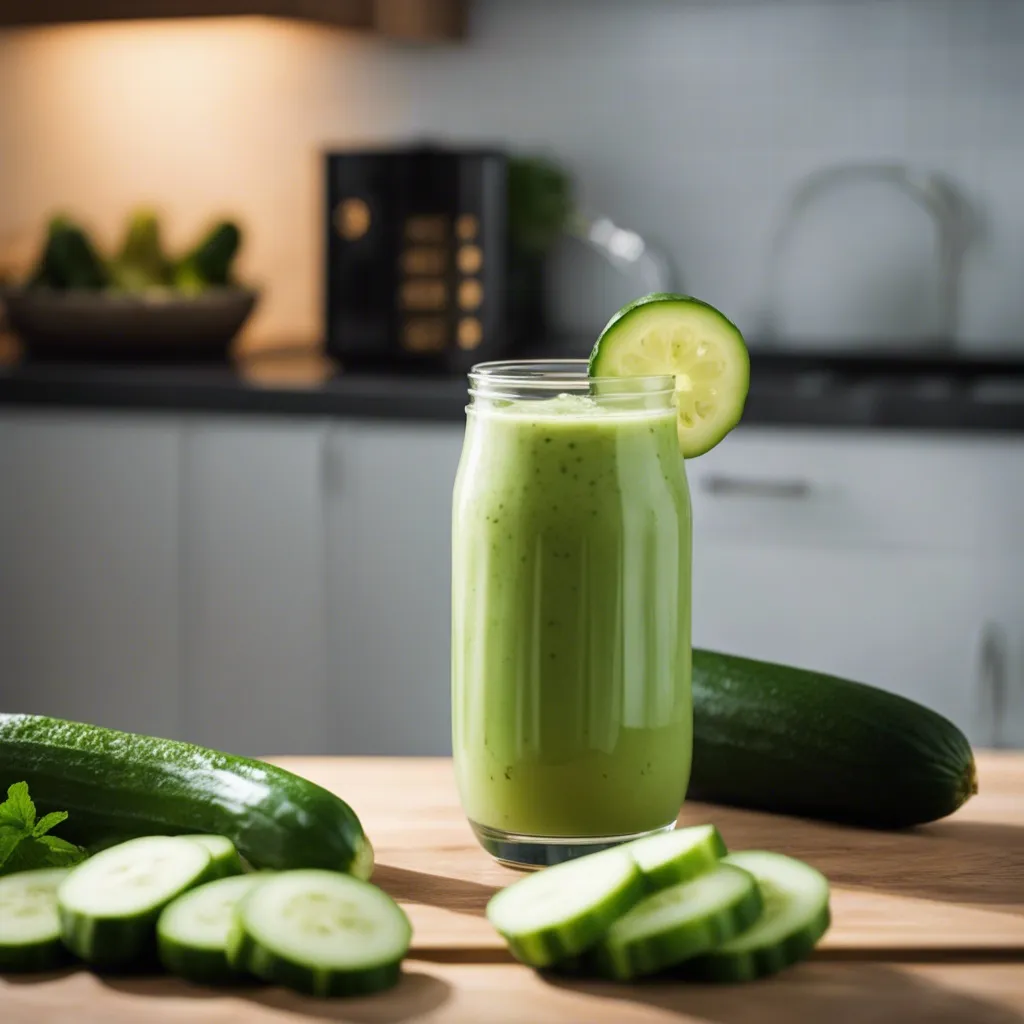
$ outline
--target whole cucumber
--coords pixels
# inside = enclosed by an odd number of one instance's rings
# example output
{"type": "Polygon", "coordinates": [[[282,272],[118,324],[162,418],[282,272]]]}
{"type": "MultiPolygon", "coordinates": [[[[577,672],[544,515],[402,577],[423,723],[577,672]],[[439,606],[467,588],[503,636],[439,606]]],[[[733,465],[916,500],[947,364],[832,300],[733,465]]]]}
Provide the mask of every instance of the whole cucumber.
{"type": "Polygon", "coordinates": [[[212,227],[195,248],[180,263],[175,270],[174,278],[176,286],[185,291],[195,291],[210,286],[225,286],[231,283],[233,262],[241,245],[242,237],[240,228],[233,221],[223,221],[212,227]]]}
{"type": "Polygon", "coordinates": [[[111,276],[118,287],[127,292],[141,292],[170,283],[171,265],[163,250],[161,226],[157,214],[151,210],[141,209],[131,215],[121,250],[111,264],[111,276]]]}
{"type": "Polygon", "coordinates": [[[811,671],[697,649],[693,651],[694,750],[688,798],[880,828],[902,828],[939,819],[957,810],[977,789],[976,767],[970,744],[959,728],[939,714],[908,699],[871,686],[811,671]]]}
{"type": "Polygon", "coordinates": [[[89,847],[143,835],[204,833],[228,836],[250,864],[263,869],[323,868],[350,873],[364,879],[372,872],[373,850],[356,815],[343,800],[323,788],[275,765],[183,743],[42,716],[0,714],[0,788],[4,791],[14,782],[25,780],[41,814],[56,810],[69,812],[61,836],[89,847]]]}
{"type": "Polygon", "coordinates": [[[110,284],[108,270],[86,231],[81,227],[64,216],[57,216],[50,222],[46,245],[38,267],[32,278],[33,285],[41,285],[60,290],[99,290],[110,284]]]}

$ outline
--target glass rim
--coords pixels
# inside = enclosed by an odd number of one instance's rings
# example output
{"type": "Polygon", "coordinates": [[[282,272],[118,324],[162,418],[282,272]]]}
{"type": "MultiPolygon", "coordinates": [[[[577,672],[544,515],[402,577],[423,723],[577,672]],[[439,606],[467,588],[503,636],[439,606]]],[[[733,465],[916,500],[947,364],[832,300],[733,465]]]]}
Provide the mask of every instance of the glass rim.
{"type": "Polygon", "coordinates": [[[481,386],[488,389],[507,387],[556,392],[590,389],[593,384],[620,385],[622,393],[651,394],[675,391],[676,380],[673,374],[590,377],[588,371],[590,362],[586,359],[558,359],[551,358],[490,361],[474,364],[467,375],[473,387],[481,386]]]}

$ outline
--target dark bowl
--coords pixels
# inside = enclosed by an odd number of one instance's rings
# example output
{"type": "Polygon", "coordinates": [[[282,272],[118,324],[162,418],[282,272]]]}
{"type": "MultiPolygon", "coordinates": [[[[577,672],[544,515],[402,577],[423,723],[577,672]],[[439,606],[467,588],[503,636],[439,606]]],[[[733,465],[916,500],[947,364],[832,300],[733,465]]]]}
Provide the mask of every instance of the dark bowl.
{"type": "Polygon", "coordinates": [[[3,295],[10,330],[20,338],[28,355],[34,358],[78,360],[148,360],[171,361],[227,358],[229,346],[255,307],[259,293],[244,288],[222,287],[191,296],[156,291],[140,295],[106,292],[69,291],[61,292],[45,289],[10,291],[3,295]]]}

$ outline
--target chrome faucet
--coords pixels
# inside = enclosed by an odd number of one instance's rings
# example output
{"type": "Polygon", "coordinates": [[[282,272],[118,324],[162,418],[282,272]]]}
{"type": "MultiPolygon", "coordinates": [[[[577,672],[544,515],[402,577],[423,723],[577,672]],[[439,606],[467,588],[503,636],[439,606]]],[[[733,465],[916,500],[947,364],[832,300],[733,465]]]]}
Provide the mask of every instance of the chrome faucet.
{"type": "Polygon", "coordinates": [[[930,214],[935,221],[940,291],[940,340],[948,346],[954,342],[959,320],[959,303],[963,261],[974,232],[973,210],[957,186],[949,179],[935,172],[920,171],[906,165],[883,163],[852,163],[828,167],[812,172],[799,183],[784,206],[771,235],[765,279],[765,290],[761,305],[760,335],[767,341],[777,339],[777,317],[773,302],[778,293],[778,269],[788,244],[794,223],[810,205],[833,187],[855,180],[873,180],[891,183],[904,191],[930,214]]]}

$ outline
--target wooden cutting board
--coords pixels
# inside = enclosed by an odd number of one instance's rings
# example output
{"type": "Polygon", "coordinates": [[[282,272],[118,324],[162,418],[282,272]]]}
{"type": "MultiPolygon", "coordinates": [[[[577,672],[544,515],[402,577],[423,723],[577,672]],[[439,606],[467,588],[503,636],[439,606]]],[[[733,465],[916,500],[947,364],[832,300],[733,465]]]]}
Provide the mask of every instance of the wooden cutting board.
{"type": "Polygon", "coordinates": [[[355,807],[375,845],[378,865],[374,880],[406,905],[417,933],[402,981],[395,990],[368,999],[315,1001],[273,987],[215,991],[167,978],[100,978],[79,969],[42,976],[0,977],[0,1024],[276,1024],[326,1020],[366,1024],[565,1024],[788,1024],[832,1021],[841,1024],[1024,1024],[1024,755],[990,754],[979,756],[980,794],[950,820],[902,834],[871,832],[698,804],[686,805],[683,823],[715,822],[732,848],[767,847],[798,855],[822,869],[834,883],[833,927],[811,961],[756,985],[722,987],[656,983],[644,985],[550,981],[511,961],[482,914],[489,895],[519,875],[494,863],[476,844],[458,806],[450,762],[436,759],[279,758],[274,760],[340,793],[355,807]]]}
{"type": "MultiPolygon", "coordinates": [[[[892,951],[904,956],[918,952],[1004,950],[1024,951],[1024,755],[988,754],[979,758],[980,792],[951,819],[904,833],[876,832],[695,803],[686,805],[679,819],[684,824],[715,822],[731,849],[767,848],[795,855],[819,868],[834,883],[833,924],[819,951],[826,959],[892,951]]],[[[483,915],[488,897],[520,875],[494,862],[477,844],[459,807],[451,763],[448,759],[360,759],[282,758],[273,760],[343,795],[359,814],[376,850],[375,881],[406,906],[415,927],[414,950],[435,955],[447,950],[456,959],[507,961],[511,958],[483,915]]]]}

